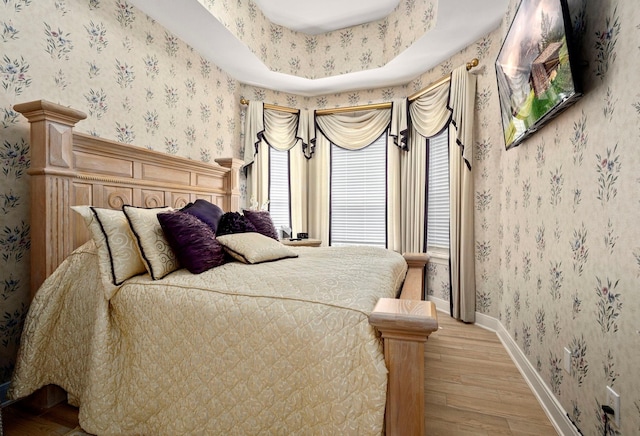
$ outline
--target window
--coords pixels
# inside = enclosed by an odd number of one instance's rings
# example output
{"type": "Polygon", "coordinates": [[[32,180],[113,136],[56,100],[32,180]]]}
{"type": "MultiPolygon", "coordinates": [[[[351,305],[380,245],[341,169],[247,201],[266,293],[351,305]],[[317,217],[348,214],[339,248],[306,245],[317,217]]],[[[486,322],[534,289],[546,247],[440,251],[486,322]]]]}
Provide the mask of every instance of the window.
{"type": "Polygon", "coordinates": [[[427,238],[427,250],[438,249],[449,249],[449,218],[450,214],[449,195],[449,188],[448,129],[441,133],[433,137],[428,140],[429,153],[428,172],[428,194],[427,238]]]}
{"type": "Polygon", "coordinates": [[[330,245],[370,245],[386,247],[386,163],[387,135],[385,131],[375,142],[360,150],[347,150],[333,144],[331,148],[330,227],[330,245]]]}
{"type": "Polygon", "coordinates": [[[291,228],[290,211],[289,163],[289,150],[281,151],[269,146],[269,209],[272,220],[279,233],[282,226],[291,228]]]}

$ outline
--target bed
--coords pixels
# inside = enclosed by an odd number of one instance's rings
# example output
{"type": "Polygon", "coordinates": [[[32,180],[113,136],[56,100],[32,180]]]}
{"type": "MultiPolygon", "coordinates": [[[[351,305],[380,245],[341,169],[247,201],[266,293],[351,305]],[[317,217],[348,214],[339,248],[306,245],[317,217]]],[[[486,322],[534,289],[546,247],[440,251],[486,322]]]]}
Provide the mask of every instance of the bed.
{"type": "Polygon", "coordinates": [[[98,250],[81,217],[70,208],[79,204],[119,210],[124,204],[150,208],[168,205],[178,209],[200,198],[229,211],[240,209],[239,172],[243,162],[234,158],[216,159],[215,165],[193,161],[74,132],[73,127],[86,116],[80,111],[41,100],[14,106],[31,122],[31,284],[34,297],[26,323],[10,393],[15,398],[35,394],[42,406],[50,406],[60,397],[50,384],[64,388],[70,402],[79,405],[79,420],[86,431],[96,434],[352,434],[424,434],[424,341],[438,326],[433,304],[421,300],[425,259],[423,254],[398,254],[386,250],[358,247],[288,247],[296,256],[253,266],[234,261],[195,276],[182,268],[157,281],[145,273],[128,279],[114,292],[108,292],[101,283],[98,250]]]}

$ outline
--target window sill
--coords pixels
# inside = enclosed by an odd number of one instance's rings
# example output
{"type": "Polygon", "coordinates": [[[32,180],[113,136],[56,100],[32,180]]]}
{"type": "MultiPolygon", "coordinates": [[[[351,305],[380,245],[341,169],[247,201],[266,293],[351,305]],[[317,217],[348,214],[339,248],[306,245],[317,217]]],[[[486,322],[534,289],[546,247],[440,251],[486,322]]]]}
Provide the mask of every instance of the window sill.
{"type": "Polygon", "coordinates": [[[429,262],[445,265],[449,265],[449,250],[442,248],[431,248],[426,251],[429,257],[429,262]]]}

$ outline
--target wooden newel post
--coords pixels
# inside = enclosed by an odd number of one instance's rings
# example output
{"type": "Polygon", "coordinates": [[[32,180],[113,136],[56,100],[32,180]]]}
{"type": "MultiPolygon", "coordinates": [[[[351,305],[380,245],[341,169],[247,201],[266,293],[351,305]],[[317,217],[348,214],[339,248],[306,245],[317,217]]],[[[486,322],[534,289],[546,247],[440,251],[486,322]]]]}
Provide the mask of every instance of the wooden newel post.
{"type": "Polygon", "coordinates": [[[85,113],[43,100],[39,100],[15,105],[14,109],[25,116],[31,125],[30,134],[31,165],[28,173],[31,177],[31,275],[31,299],[46,277],[53,272],[71,250],[72,236],[61,232],[62,227],[70,218],[69,202],[72,188],[60,175],[75,174],[74,157],[72,152],[73,130],[75,124],[86,117],[85,113]],[[57,245],[66,247],[65,252],[48,252],[44,249],[46,241],[62,237],[62,244],[57,245]],[[60,197],[54,197],[51,192],[57,192],[60,197]],[[46,201],[50,204],[46,207],[41,203],[46,201]],[[52,216],[43,216],[45,210],[52,216]],[[63,188],[53,186],[63,184],[63,188]],[[33,256],[42,256],[35,260],[33,256]]]}
{"type": "Polygon", "coordinates": [[[229,204],[225,206],[224,210],[229,211],[240,211],[240,170],[244,164],[243,160],[232,158],[219,158],[214,161],[224,167],[230,169],[225,182],[225,188],[230,199],[229,204]]]}
{"type": "Polygon", "coordinates": [[[387,405],[385,415],[386,436],[423,436],[425,431],[424,402],[424,345],[430,333],[438,329],[435,305],[431,302],[415,300],[383,298],[379,300],[369,318],[369,322],[380,332],[384,342],[384,353],[386,365],[389,372],[387,394],[387,405]]]}

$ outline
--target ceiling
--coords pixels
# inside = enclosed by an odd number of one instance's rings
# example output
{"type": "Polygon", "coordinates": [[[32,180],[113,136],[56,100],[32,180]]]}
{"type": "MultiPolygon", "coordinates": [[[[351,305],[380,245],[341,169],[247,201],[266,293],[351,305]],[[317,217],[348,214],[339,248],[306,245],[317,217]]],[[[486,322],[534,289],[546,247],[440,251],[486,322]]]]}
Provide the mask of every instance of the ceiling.
{"type": "MultiPolygon", "coordinates": [[[[405,50],[382,67],[316,79],[310,79],[272,71],[242,42],[238,39],[197,0],[129,0],[134,5],[191,46],[204,57],[242,83],[303,96],[313,96],[364,89],[381,88],[405,84],[434,67],[495,29],[500,23],[506,11],[508,0],[442,0],[438,1],[436,25],[405,50]]],[[[373,21],[384,17],[394,10],[400,0],[254,0],[255,4],[270,21],[296,31],[312,34],[316,34],[373,21]]],[[[230,2],[242,6],[245,2],[230,2]]],[[[480,59],[481,64],[489,60],[480,59]]]]}

